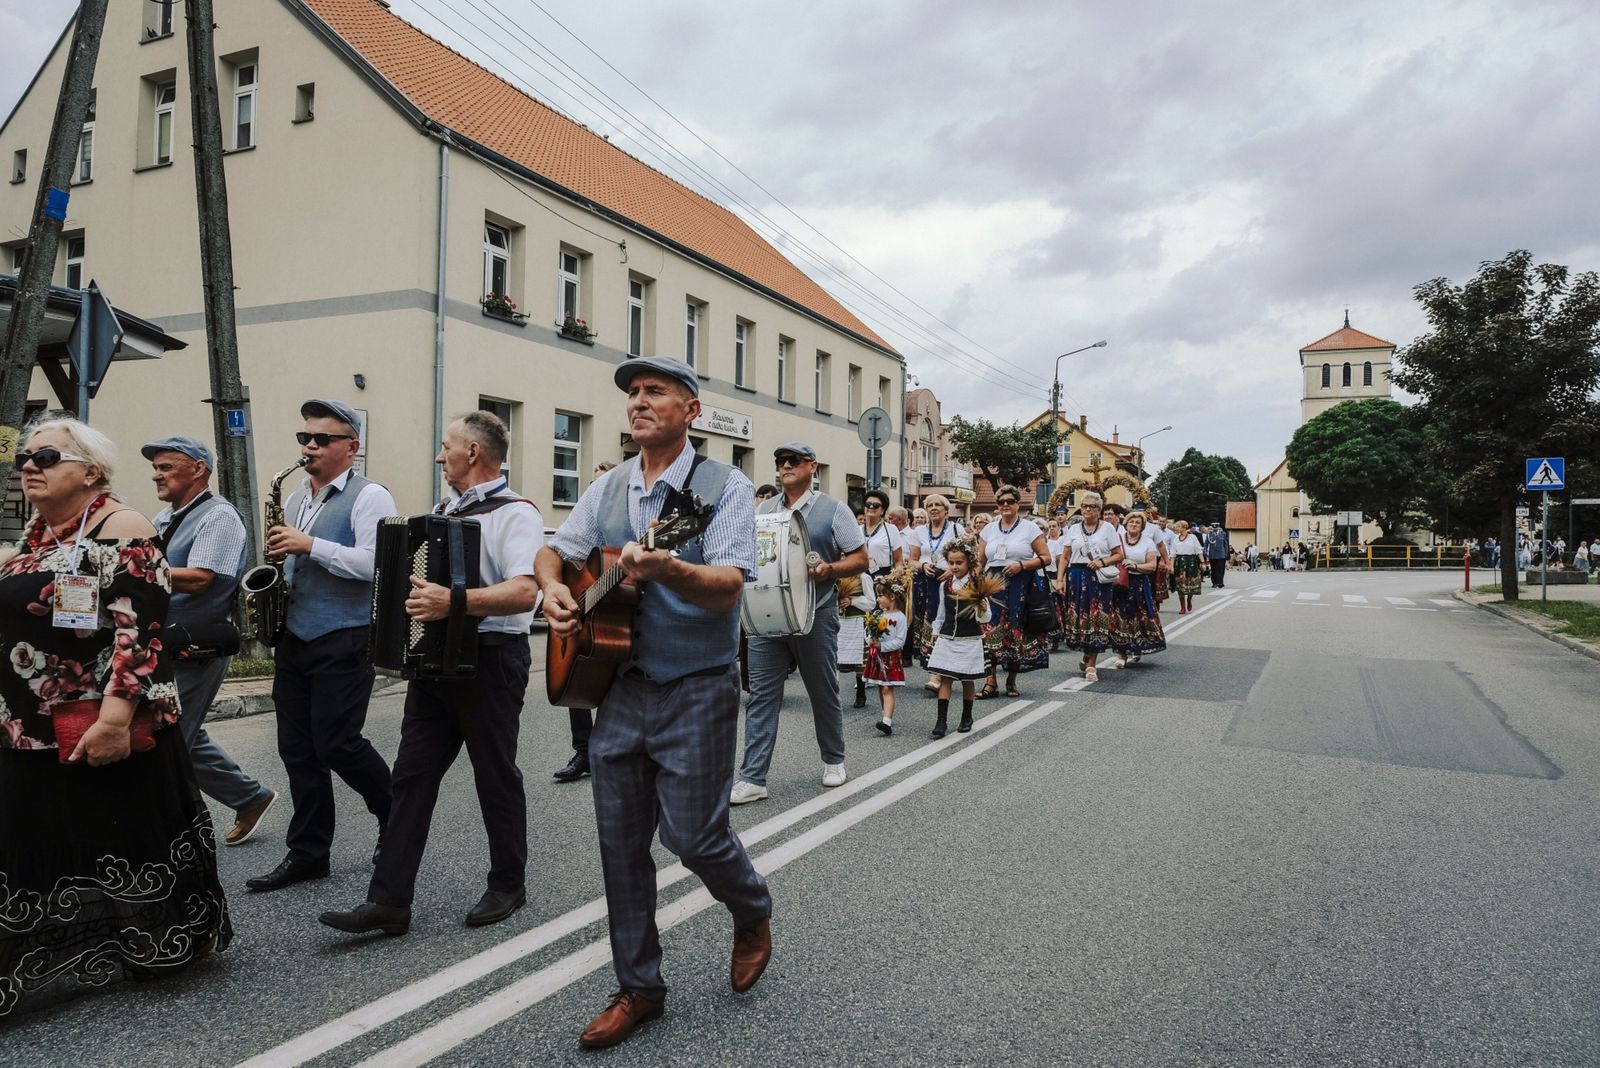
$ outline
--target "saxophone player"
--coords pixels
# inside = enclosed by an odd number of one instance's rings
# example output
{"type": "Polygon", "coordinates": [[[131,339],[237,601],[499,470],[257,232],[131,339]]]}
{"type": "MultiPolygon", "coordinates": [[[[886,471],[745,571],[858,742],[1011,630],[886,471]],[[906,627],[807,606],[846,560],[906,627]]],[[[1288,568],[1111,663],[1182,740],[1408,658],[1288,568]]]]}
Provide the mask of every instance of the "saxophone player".
{"type": "Polygon", "coordinates": [[[282,521],[267,532],[266,553],[282,557],[290,594],[285,633],[277,648],[273,690],[280,754],[288,774],[293,811],[287,834],[288,854],[272,871],[246,881],[248,888],[264,892],[327,876],[335,823],[333,772],[360,795],[377,822],[375,860],[391,805],[390,769],[362,731],[374,677],[367,650],[378,520],[397,513],[388,489],[353,472],[360,432],[355,411],[340,401],[312,399],[300,406],[305,428],[296,435],[305,459],[306,482],[284,502],[282,521]]]}

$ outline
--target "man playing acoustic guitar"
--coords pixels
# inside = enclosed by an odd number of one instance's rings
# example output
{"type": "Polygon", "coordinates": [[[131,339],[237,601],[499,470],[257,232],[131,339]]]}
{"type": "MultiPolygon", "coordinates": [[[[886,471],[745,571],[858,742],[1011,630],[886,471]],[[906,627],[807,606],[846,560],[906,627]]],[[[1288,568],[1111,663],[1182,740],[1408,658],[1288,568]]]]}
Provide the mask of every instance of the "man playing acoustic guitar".
{"type": "Polygon", "coordinates": [[[583,624],[579,603],[562,577],[562,560],[581,565],[599,547],[622,546],[620,565],[641,591],[631,650],[599,706],[589,750],[614,964],[620,990],[579,1037],[584,1047],[601,1048],[623,1042],[639,1024],[662,1015],[666,990],[660,970],[661,948],[655,917],[656,873],[650,846],[659,824],[661,839],[732,913],[735,929],[730,978],[735,991],[747,990],[760,977],[770,957],[771,895],[728,823],[739,710],[739,605],[745,581],[755,578],[754,486],[740,471],[697,454],[687,440],[688,428],[700,410],[698,376],[685,362],[669,357],[632,358],[618,366],[614,380],[626,393],[630,433],[642,452],[591,483],[555,537],[539,551],[535,567],[549,627],[556,636],[572,636],[583,624]],[[657,519],[698,499],[716,504],[703,534],[672,552],[644,548],[638,541],[657,519]]]}

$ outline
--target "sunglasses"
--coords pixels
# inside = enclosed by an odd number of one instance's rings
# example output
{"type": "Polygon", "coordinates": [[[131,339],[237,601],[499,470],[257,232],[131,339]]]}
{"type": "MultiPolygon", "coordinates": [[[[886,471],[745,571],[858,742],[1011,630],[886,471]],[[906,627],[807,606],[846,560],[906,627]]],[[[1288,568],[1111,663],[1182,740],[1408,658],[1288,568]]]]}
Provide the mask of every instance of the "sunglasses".
{"type": "Polygon", "coordinates": [[[806,458],[790,454],[786,454],[775,457],[775,465],[780,468],[786,466],[796,466],[808,462],[806,458]]]}
{"type": "Polygon", "coordinates": [[[1017,499],[1011,498],[999,499],[997,502],[998,505],[1005,506],[1015,505],[1018,503],[1017,499]]]}
{"type": "Polygon", "coordinates": [[[356,440],[355,435],[334,434],[318,432],[314,433],[308,432],[297,432],[295,436],[297,443],[304,446],[314,442],[319,448],[325,448],[332,442],[338,440],[356,440]]]}
{"type": "Polygon", "coordinates": [[[18,450],[15,455],[15,464],[19,469],[31,462],[41,471],[52,467],[64,460],[89,464],[88,459],[69,453],[65,453],[53,447],[44,447],[34,451],[18,450]]]}
{"type": "Polygon", "coordinates": [[[865,503],[864,508],[867,510],[882,510],[884,506],[880,503],[875,501],[865,503]]]}

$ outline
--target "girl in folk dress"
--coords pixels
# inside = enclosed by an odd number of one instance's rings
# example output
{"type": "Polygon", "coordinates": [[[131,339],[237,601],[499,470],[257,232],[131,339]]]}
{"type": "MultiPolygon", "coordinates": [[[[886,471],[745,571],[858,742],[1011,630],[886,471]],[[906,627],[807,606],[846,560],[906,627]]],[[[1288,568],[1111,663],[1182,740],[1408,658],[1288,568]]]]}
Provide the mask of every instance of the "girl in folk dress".
{"type": "Polygon", "coordinates": [[[1180,606],[1179,615],[1193,612],[1192,598],[1202,591],[1203,551],[1200,540],[1191,531],[1187,520],[1179,520],[1173,525],[1178,537],[1172,549],[1173,579],[1180,606]]]}
{"type": "Polygon", "coordinates": [[[1099,654],[1112,645],[1114,622],[1112,603],[1116,564],[1124,558],[1120,532],[1102,517],[1102,499],[1098,493],[1086,492],[1080,503],[1084,522],[1068,529],[1068,568],[1064,583],[1067,600],[1066,645],[1084,653],[1079,665],[1087,681],[1098,681],[1096,664],[1099,654]]]}
{"type": "Polygon", "coordinates": [[[892,735],[892,720],[895,710],[895,688],[906,684],[902,656],[908,632],[908,624],[901,605],[903,595],[896,586],[887,582],[879,589],[878,610],[867,619],[868,646],[863,674],[866,684],[879,687],[882,717],[875,727],[885,735],[892,735]]]}
{"type": "MultiPolygon", "coordinates": [[[[887,576],[892,569],[901,565],[903,558],[903,537],[899,529],[886,520],[890,503],[887,493],[873,488],[865,493],[863,531],[868,552],[868,572],[875,581],[887,576]]],[[[864,708],[866,703],[865,683],[859,671],[856,676],[855,708],[864,708]]],[[[873,604],[869,598],[868,609],[873,604]]]]}
{"type": "MultiPolygon", "coordinates": [[[[913,620],[913,653],[925,666],[935,640],[931,624],[939,604],[939,589],[946,570],[944,551],[964,534],[961,524],[949,516],[949,501],[941,495],[933,494],[924,501],[929,518],[927,524],[916,528],[910,540],[911,563],[917,568],[912,589],[911,615],[913,620]]],[[[937,692],[938,681],[934,677],[926,687],[930,692],[937,692]]]]}
{"type": "Polygon", "coordinates": [[[948,709],[953,680],[961,679],[963,692],[963,710],[958,732],[971,731],[975,691],[974,680],[985,677],[985,657],[981,621],[989,619],[990,607],[979,583],[985,580],[973,574],[977,553],[969,542],[961,541],[945,550],[950,576],[940,585],[940,601],[934,624],[936,637],[928,668],[939,675],[938,718],[931,735],[941,739],[947,732],[948,709]]]}
{"type": "Polygon", "coordinates": [[[1162,547],[1155,535],[1157,531],[1147,526],[1143,512],[1133,511],[1125,520],[1122,537],[1129,584],[1115,591],[1113,601],[1116,617],[1114,648],[1123,656],[1123,666],[1138,663],[1143,654],[1164,650],[1166,645],[1154,593],[1155,574],[1160,564],[1162,547]]]}

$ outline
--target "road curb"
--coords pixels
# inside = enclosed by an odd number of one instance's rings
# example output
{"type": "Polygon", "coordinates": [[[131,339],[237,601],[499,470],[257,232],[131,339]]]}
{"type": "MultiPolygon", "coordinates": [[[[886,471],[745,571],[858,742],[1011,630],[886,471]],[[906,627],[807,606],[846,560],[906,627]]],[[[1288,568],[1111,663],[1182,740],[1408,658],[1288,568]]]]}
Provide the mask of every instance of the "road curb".
{"type": "Polygon", "coordinates": [[[1545,617],[1531,617],[1501,603],[1481,601],[1467,595],[1462,591],[1453,591],[1452,595],[1454,599],[1483,610],[1524,627],[1566,648],[1600,662],[1600,648],[1556,632],[1543,624],[1545,617]]]}
{"type": "MultiPolygon", "coordinates": [[[[211,706],[206,718],[208,722],[240,718],[271,713],[275,708],[271,693],[219,696],[211,706]]],[[[380,675],[375,678],[372,691],[374,696],[392,687],[404,683],[400,679],[380,675]]]]}

